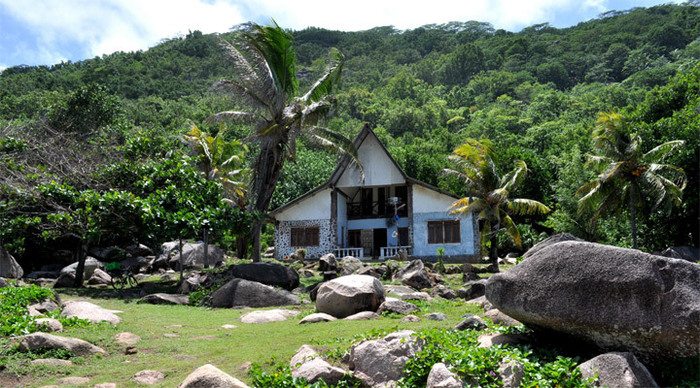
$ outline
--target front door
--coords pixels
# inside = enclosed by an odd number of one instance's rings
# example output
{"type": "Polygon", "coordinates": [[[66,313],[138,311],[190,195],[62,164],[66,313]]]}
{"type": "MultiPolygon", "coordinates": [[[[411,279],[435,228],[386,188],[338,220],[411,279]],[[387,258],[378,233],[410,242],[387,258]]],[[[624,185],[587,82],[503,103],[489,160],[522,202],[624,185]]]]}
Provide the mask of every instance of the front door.
{"type": "Polygon", "coordinates": [[[379,229],[373,229],[373,245],[372,256],[375,258],[381,257],[380,256],[381,247],[387,247],[387,228],[381,228],[379,229]]]}

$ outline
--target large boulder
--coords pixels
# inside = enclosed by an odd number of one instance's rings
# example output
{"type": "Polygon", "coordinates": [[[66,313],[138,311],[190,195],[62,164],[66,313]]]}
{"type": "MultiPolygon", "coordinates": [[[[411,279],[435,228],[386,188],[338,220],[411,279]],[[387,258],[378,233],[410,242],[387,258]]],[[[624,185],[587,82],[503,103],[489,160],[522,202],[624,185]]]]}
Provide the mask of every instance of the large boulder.
{"type": "Polygon", "coordinates": [[[61,273],[54,283],[53,286],[55,288],[69,288],[74,287],[75,283],[75,272],[69,273],[71,272],[67,273],[61,273]]]}
{"type": "MultiPolygon", "coordinates": [[[[196,242],[194,243],[183,243],[182,256],[182,261],[185,268],[204,268],[204,255],[205,251],[203,242],[196,242]]],[[[171,268],[176,269],[180,267],[179,242],[177,241],[162,243],[161,250],[162,252],[157,261],[161,262],[166,261],[171,268]]],[[[207,249],[208,255],[208,263],[213,266],[224,261],[224,251],[215,245],[209,244],[207,249]]]]}
{"type": "Polygon", "coordinates": [[[523,259],[526,259],[534,255],[543,249],[549,246],[560,242],[569,241],[585,241],[567,233],[559,233],[551,236],[541,241],[533,246],[523,255],[523,259]]]}
{"type": "Polygon", "coordinates": [[[249,388],[246,384],[239,380],[227,374],[209,363],[203,366],[198,368],[185,378],[185,379],[179,386],[179,388],[249,388]]]}
{"type": "Polygon", "coordinates": [[[337,271],[337,261],[335,255],[332,253],[328,253],[322,256],[321,256],[318,262],[318,270],[322,272],[329,271],[337,271]]]}
{"type": "MultiPolygon", "coordinates": [[[[84,269],[83,273],[84,275],[84,279],[90,279],[96,269],[100,268],[104,268],[103,263],[96,259],[88,256],[85,261],[84,269]]],[[[79,262],[75,262],[65,267],[60,271],[61,275],[67,274],[71,274],[75,277],[76,270],[79,262]]]]}
{"type": "Polygon", "coordinates": [[[364,263],[360,260],[352,256],[346,256],[338,261],[338,266],[340,270],[340,275],[343,276],[354,274],[357,271],[364,267],[364,263]]]}
{"type": "Polygon", "coordinates": [[[692,262],[696,262],[700,261],[700,248],[687,246],[679,246],[675,247],[671,247],[666,249],[658,255],[668,257],[679,259],[681,259],[692,262]]]}
{"type": "Polygon", "coordinates": [[[113,311],[105,309],[97,305],[83,301],[74,301],[66,303],[61,313],[64,317],[74,317],[87,320],[93,323],[106,322],[113,324],[118,324],[121,320],[113,311]]]}
{"type": "Polygon", "coordinates": [[[25,352],[30,352],[39,353],[39,351],[60,349],[69,351],[78,356],[83,356],[93,354],[106,354],[104,350],[88,342],[77,338],[63,337],[45,333],[37,332],[22,337],[19,344],[19,350],[25,352]]]}
{"type": "Polygon", "coordinates": [[[311,384],[321,381],[331,386],[337,384],[343,377],[346,373],[346,371],[338,367],[333,366],[321,358],[319,354],[308,345],[303,345],[292,358],[290,362],[290,366],[293,377],[306,379],[311,384]]]}
{"type": "Polygon", "coordinates": [[[403,370],[406,362],[422,348],[422,343],[414,337],[414,331],[401,331],[392,333],[381,339],[364,341],[350,349],[349,365],[355,376],[368,386],[374,386],[395,382],[403,377],[403,370]]]}
{"type": "Polygon", "coordinates": [[[426,388],[462,388],[464,385],[457,375],[450,371],[444,363],[438,363],[433,365],[428,376],[426,384],[426,388]]]}
{"type": "Polygon", "coordinates": [[[347,275],[329,281],[322,284],[319,289],[316,298],[316,305],[317,311],[329,314],[337,318],[343,318],[362,311],[376,311],[385,299],[383,286],[379,280],[373,277],[366,275],[347,275]]]}
{"type": "Polygon", "coordinates": [[[295,295],[287,291],[260,283],[241,279],[232,279],[213,293],[211,297],[211,303],[212,307],[230,308],[231,307],[268,307],[273,306],[296,305],[300,304],[299,298],[295,295]]]}
{"type": "Polygon", "coordinates": [[[700,265],[681,260],[647,254],[640,251],[584,242],[565,241],[543,249],[509,271],[492,276],[486,284],[486,298],[502,312],[535,329],[549,330],[570,335],[592,342],[605,349],[632,351],[644,360],[661,358],[695,356],[699,354],[700,332],[700,265]]]}
{"type": "Polygon", "coordinates": [[[613,352],[597,356],[579,365],[580,370],[583,378],[591,378],[597,376],[596,386],[606,387],[627,388],[647,388],[658,387],[658,385],[646,367],[641,363],[637,359],[632,353],[624,352],[613,352]]]}
{"type": "Polygon", "coordinates": [[[420,289],[431,288],[435,285],[423,262],[418,259],[412,261],[404,268],[396,273],[395,278],[400,280],[405,285],[420,290],[420,289]]]}
{"type": "Polygon", "coordinates": [[[246,323],[264,323],[284,321],[299,314],[299,312],[295,310],[279,309],[273,309],[271,310],[258,310],[250,312],[245,314],[240,318],[241,322],[246,323]]]}
{"type": "Polygon", "coordinates": [[[248,264],[242,264],[233,266],[230,271],[234,277],[261,283],[266,285],[279,287],[291,291],[299,286],[299,275],[295,270],[283,265],[272,263],[252,263],[248,264]]]}
{"type": "Polygon", "coordinates": [[[111,284],[111,277],[108,273],[98,268],[94,270],[94,271],[91,277],[87,280],[87,284],[92,285],[106,285],[111,284]]]}
{"type": "Polygon", "coordinates": [[[13,257],[10,253],[0,246],[0,277],[9,278],[15,278],[17,279],[22,277],[24,273],[22,268],[13,257]]]}

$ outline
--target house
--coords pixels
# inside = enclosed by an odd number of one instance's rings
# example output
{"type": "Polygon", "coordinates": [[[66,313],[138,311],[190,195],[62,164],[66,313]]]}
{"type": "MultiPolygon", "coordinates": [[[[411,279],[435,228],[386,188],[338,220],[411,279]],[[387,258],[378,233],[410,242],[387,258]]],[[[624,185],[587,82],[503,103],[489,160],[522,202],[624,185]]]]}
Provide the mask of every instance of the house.
{"type": "Polygon", "coordinates": [[[406,175],[371,129],[366,125],[354,141],[362,169],[347,156],[342,159],[327,182],[296,199],[274,210],[271,214],[275,221],[275,254],[277,259],[282,259],[300,248],[305,249],[307,257],[316,258],[331,251],[338,257],[349,255],[362,259],[384,259],[394,257],[401,249],[410,256],[429,260],[437,258],[438,252],[444,250],[445,261],[476,261],[479,257],[479,242],[478,227],[473,214],[451,215],[449,209],[457,197],[406,175]]]}

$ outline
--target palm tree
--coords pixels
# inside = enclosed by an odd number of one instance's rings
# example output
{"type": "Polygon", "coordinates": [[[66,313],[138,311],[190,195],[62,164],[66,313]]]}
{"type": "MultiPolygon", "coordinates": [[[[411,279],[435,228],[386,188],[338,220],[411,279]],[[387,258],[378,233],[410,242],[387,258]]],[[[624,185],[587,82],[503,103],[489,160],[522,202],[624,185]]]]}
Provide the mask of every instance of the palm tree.
{"type": "Polygon", "coordinates": [[[456,176],[465,182],[468,196],[455,201],[452,206],[451,214],[465,214],[472,213],[476,214],[479,220],[484,220],[483,232],[489,237],[490,245],[489,258],[497,273],[498,269],[497,236],[502,227],[518,248],[522,243],[520,234],[513,220],[510,215],[536,215],[549,213],[550,209],[540,202],[529,199],[510,199],[509,196],[523,181],[527,172],[527,164],[523,161],[515,161],[515,169],[502,176],[498,174],[493,158],[492,144],[487,140],[468,139],[465,143],[458,147],[449,158],[458,169],[445,169],[445,173],[456,176]]]}
{"type": "MultiPolygon", "coordinates": [[[[273,22],[273,26],[261,26],[253,23],[244,26],[233,42],[221,42],[233,68],[236,78],[217,82],[213,88],[231,95],[246,106],[246,110],[221,112],[211,117],[212,121],[224,120],[251,125],[253,129],[250,138],[259,144],[259,152],[254,162],[252,183],[248,208],[261,213],[267,211],[285,161],[295,159],[297,139],[303,138],[310,144],[351,154],[357,163],[356,153],[352,141],[318,124],[333,106],[334,100],[331,94],[339,81],[343,66],[344,56],[336,49],[330,49],[330,60],[324,73],[304,95],[298,95],[299,90],[292,36],[273,22]]],[[[254,222],[252,230],[253,250],[253,261],[260,261],[260,231],[264,220],[254,222]]]]}
{"type": "MultiPolygon", "coordinates": [[[[247,192],[251,171],[246,165],[246,155],[249,147],[237,140],[226,141],[224,137],[225,131],[221,131],[214,137],[207,133],[200,130],[197,126],[193,125],[190,131],[185,135],[185,139],[194,153],[199,156],[199,169],[203,172],[207,179],[218,181],[222,185],[224,192],[224,201],[241,209],[245,209],[247,202],[247,192]]],[[[204,265],[208,268],[208,240],[210,228],[210,223],[206,219],[202,225],[204,248],[204,265]]],[[[237,255],[242,258],[245,254],[245,239],[238,237],[237,242],[237,255]]]]}
{"type": "Polygon", "coordinates": [[[602,214],[619,212],[624,209],[628,210],[632,239],[632,248],[638,248],[637,228],[637,211],[641,209],[646,198],[653,203],[652,211],[663,207],[666,212],[670,211],[671,206],[681,204],[682,191],[687,183],[683,169],[662,162],[679,147],[685,143],[680,140],[668,141],[653,148],[646,153],[642,151],[642,141],[639,135],[631,133],[622,115],[618,113],[600,113],[593,134],[594,148],[599,155],[588,155],[587,164],[600,173],[596,177],[579,188],[579,211],[586,214],[592,214],[592,221],[597,220],[602,214]]]}

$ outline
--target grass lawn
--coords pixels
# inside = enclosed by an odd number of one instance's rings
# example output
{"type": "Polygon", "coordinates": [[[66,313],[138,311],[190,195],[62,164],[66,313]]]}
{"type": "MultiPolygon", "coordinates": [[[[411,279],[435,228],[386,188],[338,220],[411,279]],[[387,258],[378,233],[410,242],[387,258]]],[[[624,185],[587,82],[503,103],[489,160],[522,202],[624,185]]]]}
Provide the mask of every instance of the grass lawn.
{"type": "Polygon", "coordinates": [[[309,344],[325,351],[330,361],[337,361],[353,342],[372,335],[376,336],[400,329],[446,328],[453,327],[465,313],[482,313],[478,307],[459,300],[450,301],[435,297],[432,302],[420,302],[421,311],[415,314],[421,316],[434,312],[443,312],[448,318],[441,322],[424,319],[417,323],[401,322],[401,316],[383,316],[379,319],[366,321],[339,321],[301,325],[297,324],[300,318],[314,311],[314,304],[292,307],[301,311],[298,317],[282,322],[259,324],[240,323],[239,316],[253,309],[213,309],[198,307],[149,305],[116,299],[60,294],[64,300],[86,300],[108,309],[121,310],[122,322],[115,326],[103,324],[67,329],[59,335],[84,339],[105,349],[109,355],[73,359],[75,366],[59,368],[31,366],[26,358],[19,358],[8,363],[7,370],[0,372],[0,384],[19,384],[25,386],[39,386],[57,383],[59,379],[68,376],[90,377],[89,386],[100,383],[111,382],[120,386],[136,386],[131,378],[138,371],[151,369],[163,372],[166,377],[160,386],[175,387],[197,367],[209,363],[242,380],[249,382],[246,364],[251,362],[269,366],[275,363],[285,364],[302,344],[309,344]],[[137,354],[126,355],[122,346],[115,343],[112,337],[121,332],[131,332],[142,338],[136,346],[137,354]],[[220,328],[224,324],[237,325],[233,330],[220,328]]]}

